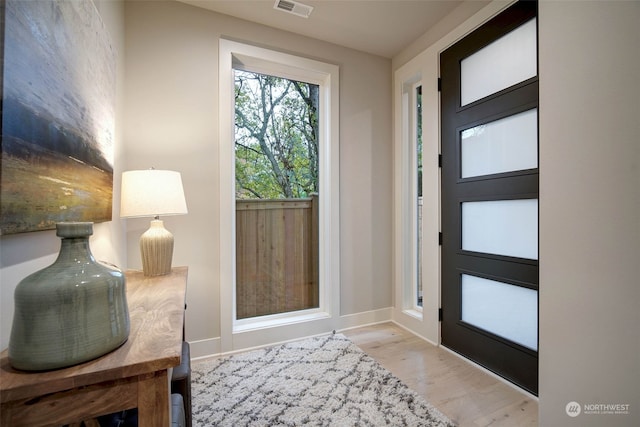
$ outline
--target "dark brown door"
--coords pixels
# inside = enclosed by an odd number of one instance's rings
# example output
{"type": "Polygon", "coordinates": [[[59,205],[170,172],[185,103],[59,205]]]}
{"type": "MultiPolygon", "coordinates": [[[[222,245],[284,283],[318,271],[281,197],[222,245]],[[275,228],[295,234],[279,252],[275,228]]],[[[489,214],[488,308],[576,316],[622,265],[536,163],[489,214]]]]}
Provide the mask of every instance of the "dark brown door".
{"type": "Polygon", "coordinates": [[[442,230],[443,234],[442,263],[442,341],[444,345],[536,395],[538,390],[538,138],[537,13],[537,4],[533,2],[518,2],[441,54],[442,168],[442,230]]]}

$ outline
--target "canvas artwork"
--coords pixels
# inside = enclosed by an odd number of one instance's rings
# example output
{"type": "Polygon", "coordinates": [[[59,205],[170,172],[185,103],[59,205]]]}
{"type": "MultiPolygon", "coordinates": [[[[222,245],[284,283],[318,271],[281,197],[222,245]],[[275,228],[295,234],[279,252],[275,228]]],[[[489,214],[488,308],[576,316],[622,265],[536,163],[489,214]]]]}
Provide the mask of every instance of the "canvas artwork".
{"type": "Polygon", "coordinates": [[[112,212],[114,119],[116,59],[109,35],[92,0],[45,0],[39,1],[5,0],[5,16],[2,109],[2,142],[0,208],[0,231],[2,235],[55,228],[56,221],[87,221],[98,222],[111,220],[112,212]]]}

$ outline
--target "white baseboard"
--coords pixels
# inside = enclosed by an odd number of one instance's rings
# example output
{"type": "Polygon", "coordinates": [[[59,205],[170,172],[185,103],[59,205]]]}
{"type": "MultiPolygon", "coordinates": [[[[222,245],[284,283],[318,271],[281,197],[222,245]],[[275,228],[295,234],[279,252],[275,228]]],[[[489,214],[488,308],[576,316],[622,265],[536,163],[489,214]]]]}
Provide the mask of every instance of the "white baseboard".
{"type": "Polygon", "coordinates": [[[348,315],[339,316],[338,325],[336,330],[345,330],[381,323],[392,321],[392,307],[380,309],[348,315]]]}
{"type": "Polygon", "coordinates": [[[391,321],[397,326],[407,331],[423,340],[428,343],[436,347],[441,347],[439,344],[431,340],[407,326],[395,320],[391,321]]]}
{"type": "Polygon", "coordinates": [[[191,360],[195,360],[204,359],[214,356],[219,355],[221,351],[220,336],[219,337],[201,340],[189,341],[191,360]]]}

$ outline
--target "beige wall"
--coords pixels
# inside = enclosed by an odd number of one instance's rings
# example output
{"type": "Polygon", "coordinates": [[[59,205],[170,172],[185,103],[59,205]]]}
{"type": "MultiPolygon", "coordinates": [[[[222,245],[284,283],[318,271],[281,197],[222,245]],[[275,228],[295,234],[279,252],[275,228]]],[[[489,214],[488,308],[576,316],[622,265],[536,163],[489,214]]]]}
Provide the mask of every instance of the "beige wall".
{"type": "MultiPolygon", "coordinates": [[[[122,267],[126,267],[126,247],[122,223],[119,219],[120,176],[123,164],[122,120],[124,69],[124,3],[107,0],[93,0],[111,36],[113,46],[117,53],[117,83],[115,135],[114,142],[114,164],[113,221],[94,225],[94,234],[90,240],[91,249],[96,259],[103,260],[122,267]]],[[[14,309],[13,296],[15,288],[21,279],[32,273],[51,264],[56,259],[60,246],[60,241],[54,230],[5,236],[0,237],[0,349],[8,346],[14,309]]]]}
{"type": "Polygon", "coordinates": [[[640,334],[638,330],[640,323],[640,285],[640,91],[640,56],[638,49],[640,45],[640,2],[552,2],[542,1],[539,6],[540,70],[540,404],[540,426],[623,426],[640,425],[640,334]],[[565,414],[565,405],[572,401],[582,404],[630,404],[631,415],[581,415],[572,419],[565,414]]]}
{"type": "MultiPolygon", "coordinates": [[[[174,2],[126,2],[126,106],[125,153],[127,169],[155,167],[177,170],[182,173],[189,212],[186,216],[165,218],[165,224],[175,237],[174,265],[189,265],[187,337],[190,341],[211,339],[220,336],[219,307],[219,287],[231,285],[218,283],[219,253],[233,248],[220,248],[218,235],[219,207],[218,170],[218,42],[220,35],[340,65],[341,243],[341,315],[391,307],[391,87],[390,60],[347,49],[174,2]]],[[[148,225],[147,220],[128,220],[128,265],[134,268],[140,265],[136,240],[148,225]]]]}

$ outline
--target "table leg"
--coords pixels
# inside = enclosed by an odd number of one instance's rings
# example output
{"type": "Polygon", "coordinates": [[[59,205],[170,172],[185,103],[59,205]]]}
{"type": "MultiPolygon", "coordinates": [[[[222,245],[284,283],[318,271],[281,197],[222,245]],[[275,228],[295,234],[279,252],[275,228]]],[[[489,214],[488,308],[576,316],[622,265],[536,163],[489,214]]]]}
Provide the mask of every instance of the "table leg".
{"type": "Polygon", "coordinates": [[[167,370],[157,371],[153,374],[141,377],[138,383],[138,417],[139,427],[151,427],[170,426],[170,400],[167,370]]]}

